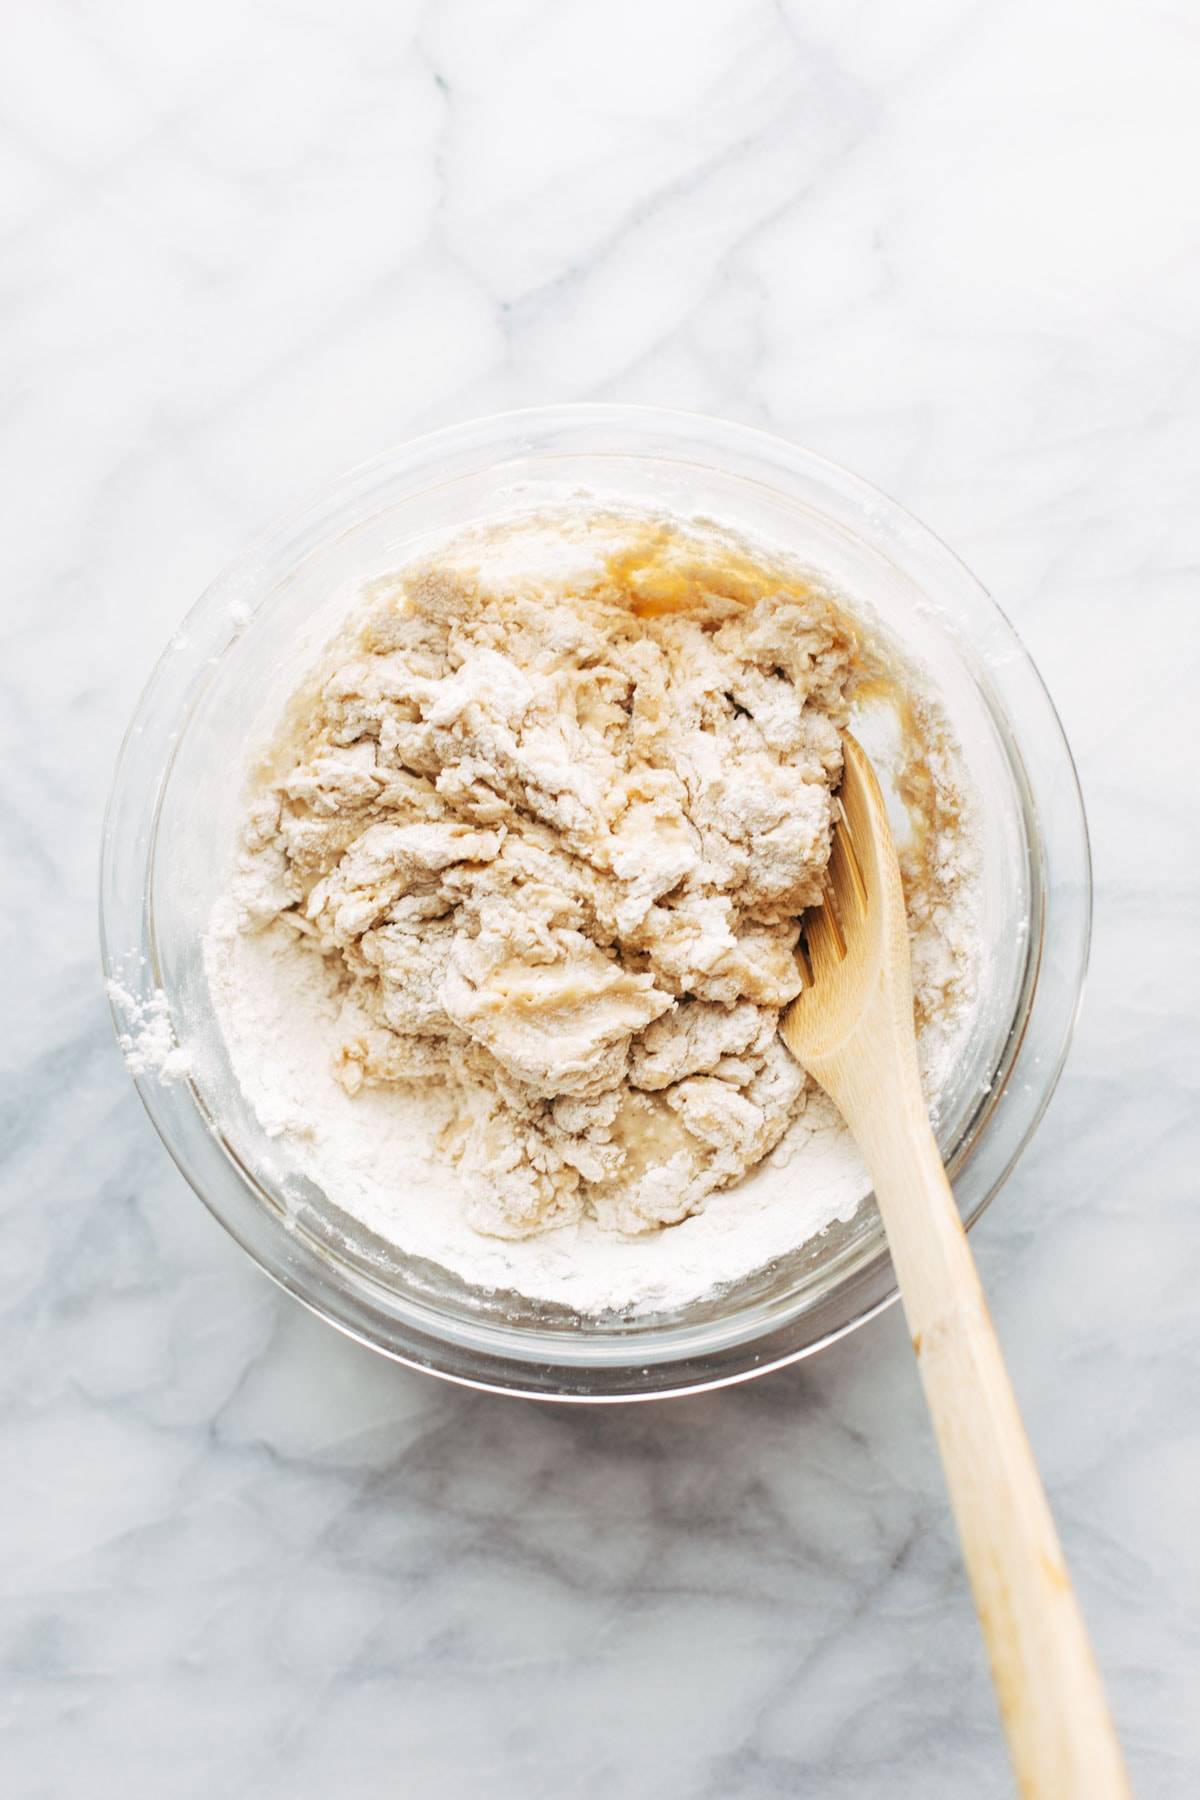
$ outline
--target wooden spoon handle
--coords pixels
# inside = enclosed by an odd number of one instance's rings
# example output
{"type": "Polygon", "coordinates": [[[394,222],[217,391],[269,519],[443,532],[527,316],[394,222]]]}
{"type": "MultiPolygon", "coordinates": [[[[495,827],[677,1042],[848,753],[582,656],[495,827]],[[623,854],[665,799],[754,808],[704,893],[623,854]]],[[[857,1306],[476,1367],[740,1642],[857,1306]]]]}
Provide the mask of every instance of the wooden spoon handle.
{"type": "Polygon", "coordinates": [[[885,1108],[876,1085],[871,1103],[856,1107],[852,1126],[871,1170],[930,1412],[1021,1794],[1037,1800],[1116,1800],[1131,1793],[1099,1674],[961,1221],[919,1095],[914,1105],[885,1108]]]}

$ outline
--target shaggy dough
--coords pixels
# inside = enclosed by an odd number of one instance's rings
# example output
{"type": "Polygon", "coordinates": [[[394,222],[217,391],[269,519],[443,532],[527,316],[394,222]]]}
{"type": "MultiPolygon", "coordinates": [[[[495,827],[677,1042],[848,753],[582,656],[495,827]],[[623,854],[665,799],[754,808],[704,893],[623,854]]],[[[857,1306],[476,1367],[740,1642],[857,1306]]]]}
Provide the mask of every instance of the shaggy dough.
{"type": "Polygon", "coordinates": [[[779,1012],[797,992],[797,915],[821,898],[853,646],[846,624],[822,595],[774,570],[704,559],[687,541],[662,533],[613,557],[584,592],[526,583],[487,592],[468,572],[435,565],[377,585],[292,706],[261,774],[243,837],[243,929],[291,925],[298,949],[331,958],[343,978],[342,1041],[335,1073],[352,1095],[365,1084],[437,1082],[452,1098],[442,1149],[471,1172],[471,1223],[494,1236],[521,1237],[592,1215],[603,1225],[634,1234],[678,1221],[769,1153],[804,1103],[804,1077],[777,1037],[779,1012]]]}

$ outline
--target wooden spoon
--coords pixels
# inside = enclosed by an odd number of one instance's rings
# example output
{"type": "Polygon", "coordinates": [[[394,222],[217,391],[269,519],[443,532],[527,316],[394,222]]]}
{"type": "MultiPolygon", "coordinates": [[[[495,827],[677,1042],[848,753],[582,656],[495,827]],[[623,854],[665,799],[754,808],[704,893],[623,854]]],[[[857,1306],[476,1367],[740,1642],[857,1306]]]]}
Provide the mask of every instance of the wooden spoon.
{"type": "Polygon", "coordinates": [[[812,979],[781,1020],[783,1040],[842,1112],[872,1176],[936,1437],[1021,1794],[1043,1800],[1115,1800],[1130,1792],[1106,1699],[975,1267],[928,1119],[918,1075],[907,926],[899,866],[879,786],[863,749],[847,734],[839,820],[835,827],[826,903],[806,914],[803,931],[812,979]]]}

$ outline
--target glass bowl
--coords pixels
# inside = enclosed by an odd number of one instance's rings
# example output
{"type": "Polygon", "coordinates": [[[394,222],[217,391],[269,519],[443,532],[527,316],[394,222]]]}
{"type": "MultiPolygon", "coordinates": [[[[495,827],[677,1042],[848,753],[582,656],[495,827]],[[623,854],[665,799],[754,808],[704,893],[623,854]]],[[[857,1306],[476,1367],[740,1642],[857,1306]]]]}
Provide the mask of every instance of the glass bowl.
{"type": "Polygon", "coordinates": [[[962,563],[922,525],[865,482],[813,454],[753,429],[699,416],[626,406],[569,405],[501,415],[436,432],[364,466],[261,538],[208,588],[164,652],[139,703],[119,757],[103,835],[100,922],[105,972],[144,1006],[160,991],[191,1057],[189,1078],[165,1084],[152,1069],[136,1077],[142,1099],[169,1152],[205,1204],[264,1271],[323,1318],[397,1361],[479,1387],[559,1400],[603,1401],[661,1396],[737,1381],[808,1355],[862,1323],[896,1298],[891,1266],[874,1202],[791,1254],[681,1311],[593,1318],[503,1292],[474,1289],[441,1267],[403,1256],[345,1217],[311,1184],[289,1174],[235,1089],[205,983],[200,940],[225,869],[253,731],[269,695],[285,696],[364,578],[396,566],[443,533],[586,492],[590,503],[648,507],[718,522],[821,571],[855,611],[870,613],[936,685],[982,800],[986,998],[940,1113],[939,1136],[963,1219],[970,1226],[1002,1185],[1044,1112],[1064,1060],[1085,973],[1090,927],[1090,868],[1085,819],[1072,760],[1052,703],[1010,625],[962,563]]]}

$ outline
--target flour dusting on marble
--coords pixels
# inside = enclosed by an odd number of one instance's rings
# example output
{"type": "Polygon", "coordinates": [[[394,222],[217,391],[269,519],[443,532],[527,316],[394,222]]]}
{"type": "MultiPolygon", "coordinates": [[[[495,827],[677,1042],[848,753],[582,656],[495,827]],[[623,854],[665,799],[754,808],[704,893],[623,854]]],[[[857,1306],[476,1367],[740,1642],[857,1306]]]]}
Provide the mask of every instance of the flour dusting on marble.
{"type": "Polygon", "coordinates": [[[186,1078],[193,1067],[189,1051],[178,1043],[171,1017],[169,998],[163,989],[157,988],[142,996],[120,979],[110,978],[106,983],[107,994],[117,1016],[124,1024],[124,1029],[118,1029],[118,1042],[128,1070],[134,1076],[152,1075],[166,1085],[186,1078]]]}

